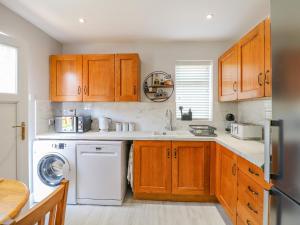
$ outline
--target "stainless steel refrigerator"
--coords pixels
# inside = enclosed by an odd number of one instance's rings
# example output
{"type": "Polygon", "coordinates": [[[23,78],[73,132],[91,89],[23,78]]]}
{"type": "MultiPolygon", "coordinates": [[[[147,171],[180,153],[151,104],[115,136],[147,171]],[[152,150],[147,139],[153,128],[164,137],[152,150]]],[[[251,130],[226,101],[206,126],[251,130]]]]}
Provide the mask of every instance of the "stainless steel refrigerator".
{"type": "Polygon", "coordinates": [[[272,53],[272,73],[273,77],[272,82],[272,116],[273,120],[266,124],[265,133],[266,134],[265,141],[265,179],[270,180],[275,185],[269,193],[270,201],[270,210],[269,225],[300,225],[300,0],[271,0],[271,31],[272,53]]]}

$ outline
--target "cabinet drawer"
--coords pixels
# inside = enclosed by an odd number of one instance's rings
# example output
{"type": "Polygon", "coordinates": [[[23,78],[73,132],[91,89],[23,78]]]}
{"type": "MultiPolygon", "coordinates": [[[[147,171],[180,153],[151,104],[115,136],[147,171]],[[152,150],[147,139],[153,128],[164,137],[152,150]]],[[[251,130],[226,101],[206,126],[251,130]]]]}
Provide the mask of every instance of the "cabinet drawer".
{"type": "Polygon", "coordinates": [[[257,183],[262,185],[263,186],[265,182],[264,179],[264,175],[263,170],[255,165],[244,159],[240,157],[238,159],[238,168],[248,176],[255,180],[257,183]]]}
{"type": "Polygon", "coordinates": [[[239,216],[237,216],[237,225],[259,225],[259,223],[255,223],[257,222],[251,220],[251,219],[244,217],[246,218],[242,218],[239,216]]]}
{"type": "Polygon", "coordinates": [[[238,199],[242,199],[251,200],[256,203],[258,207],[262,208],[263,206],[263,188],[255,182],[245,174],[241,171],[239,169],[238,174],[238,199]]]}
{"type": "Polygon", "coordinates": [[[262,207],[255,201],[247,195],[240,194],[238,198],[237,209],[237,214],[243,219],[247,219],[256,223],[261,224],[263,219],[263,207],[262,207]]]}

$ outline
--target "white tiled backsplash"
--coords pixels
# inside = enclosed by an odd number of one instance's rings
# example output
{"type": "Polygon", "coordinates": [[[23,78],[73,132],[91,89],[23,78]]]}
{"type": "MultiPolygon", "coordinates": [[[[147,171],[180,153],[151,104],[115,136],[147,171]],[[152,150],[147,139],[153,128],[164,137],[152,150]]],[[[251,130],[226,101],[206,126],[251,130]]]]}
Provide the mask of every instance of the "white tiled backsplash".
{"type": "Polygon", "coordinates": [[[237,118],[239,122],[252,123],[262,125],[264,125],[264,121],[272,119],[272,100],[270,99],[264,99],[262,100],[254,100],[238,102],[237,105],[237,110],[238,114],[237,118]]]}
{"type": "Polygon", "coordinates": [[[159,103],[140,102],[108,103],[51,103],[48,101],[36,101],[36,133],[38,134],[47,132],[54,129],[48,126],[48,121],[54,117],[56,111],[66,109],[89,110],[90,113],[95,122],[93,127],[97,130],[98,126],[97,119],[103,116],[112,118],[114,122],[134,122],[136,125],[136,130],[146,131],[163,130],[165,125],[165,112],[167,109],[171,109],[173,113],[173,124],[176,130],[188,129],[188,124],[206,124],[214,126],[220,131],[224,131],[224,119],[226,114],[230,112],[238,116],[235,118],[240,122],[245,122],[263,125],[266,118],[267,119],[271,119],[272,113],[271,99],[263,100],[246,101],[235,103],[223,103],[215,104],[213,121],[209,122],[193,120],[194,121],[186,121],[176,120],[175,115],[175,102],[159,103]]]}

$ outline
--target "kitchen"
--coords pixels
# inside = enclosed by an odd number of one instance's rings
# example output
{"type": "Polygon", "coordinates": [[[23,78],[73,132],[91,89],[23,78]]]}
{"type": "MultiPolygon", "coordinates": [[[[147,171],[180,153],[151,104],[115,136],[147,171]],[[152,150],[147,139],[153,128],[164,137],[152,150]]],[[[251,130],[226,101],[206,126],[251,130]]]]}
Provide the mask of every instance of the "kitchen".
{"type": "Polygon", "coordinates": [[[285,48],[291,49],[298,47],[297,34],[292,28],[297,27],[299,2],[290,0],[285,4],[278,0],[230,1],[227,6],[221,0],[192,2],[188,5],[178,1],[172,2],[161,2],[133,1],[115,10],[114,4],[123,4],[118,0],[112,2],[98,1],[52,1],[0,0],[0,50],[2,54],[0,70],[4,77],[8,72],[14,79],[3,79],[0,96],[2,116],[1,123],[5,131],[0,139],[4,149],[0,156],[0,185],[8,179],[18,180],[28,187],[29,199],[18,217],[10,216],[18,222],[29,208],[37,207],[60,187],[64,180],[68,180],[68,189],[65,224],[247,224],[294,225],[299,217],[299,186],[296,182],[297,174],[293,173],[297,165],[297,109],[296,105],[298,80],[294,75],[297,67],[297,52],[284,52],[285,48]],[[106,20],[110,14],[118,12],[119,16],[106,20]],[[284,16],[283,9],[290,14],[284,16]]]}

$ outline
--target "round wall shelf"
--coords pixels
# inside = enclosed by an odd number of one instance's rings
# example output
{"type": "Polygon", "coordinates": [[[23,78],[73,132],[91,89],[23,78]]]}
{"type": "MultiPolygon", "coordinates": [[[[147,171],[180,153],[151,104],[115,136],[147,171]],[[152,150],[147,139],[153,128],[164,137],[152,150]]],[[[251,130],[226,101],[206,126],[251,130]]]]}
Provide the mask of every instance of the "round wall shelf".
{"type": "Polygon", "coordinates": [[[154,102],[163,102],[168,100],[172,95],[174,91],[174,83],[170,74],[167,73],[162,71],[155,71],[146,76],[145,80],[144,78],[143,88],[144,92],[147,98],[154,102]]]}

